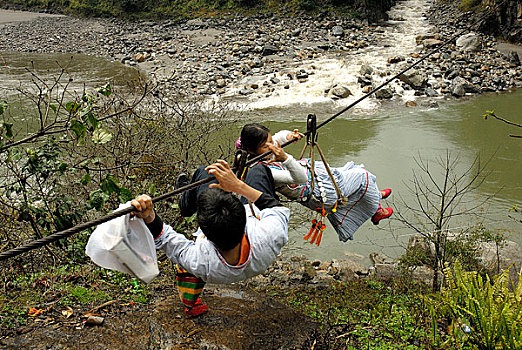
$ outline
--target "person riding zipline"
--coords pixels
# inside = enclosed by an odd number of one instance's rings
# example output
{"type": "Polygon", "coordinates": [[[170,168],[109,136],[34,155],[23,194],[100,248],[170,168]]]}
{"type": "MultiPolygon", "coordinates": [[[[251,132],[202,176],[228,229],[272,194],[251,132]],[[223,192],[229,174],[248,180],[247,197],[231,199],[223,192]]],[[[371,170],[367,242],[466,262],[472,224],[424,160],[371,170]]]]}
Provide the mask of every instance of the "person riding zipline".
{"type": "MultiPolygon", "coordinates": [[[[201,177],[213,175],[219,182],[211,184],[197,196],[197,220],[200,227],[194,235],[196,240],[192,241],[162,222],[161,218],[154,212],[151,198],[144,194],[130,202],[137,210],[132,214],[142,218],[153,235],[156,248],[164,251],[168,258],[177,264],[177,285],[181,300],[186,307],[185,312],[190,316],[197,316],[209,310],[199,297],[206,282],[222,284],[234,283],[262,273],[270,266],[288,240],[288,223],[290,211],[274,198],[275,193],[261,191],[238,179],[224,160],[219,161],[205,168],[205,174],[201,173],[201,177]],[[250,208],[246,209],[239,199],[229,192],[234,192],[254,203],[255,216],[250,214],[250,208]]],[[[270,173],[260,168],[266,175],[255,178],[261,188],[273,188],[270,173]]]]}
{"type": "Polygon", "coordinates": [[[273,159],[261,162],[271,170],[277,192],[290,199],[298,201],[305,206],[313,210],[320,211],[326,216],[339,236],[339,240],[344,241],[353,239],[353,233],[369,218],[375,226],[383,219],[390,217],[394,211],[391,207],[383,208],[380,203],[381,198],[387,198],[391,193],[391,189],[379,190],[376,183],[376,177],[361,165],[356,165],[352,162],[348,162],[342,167],[331,169],[335,184],[330,177],[325,164],[321,161],[314,161],[315,178],[311,175],[310,159],[295,160],[291,155],[286,153],[279,145],[296,138],[300,139],[304,136],[297,131],[281,131],[272,136],[269,129],[260,124],[252,123],[244,126],[240,137],[236,142],[236,148],[244,150],[253,156],[261,155],[268,151],[272,151],[275,155],[273,159]],[[345,201],[337,205],[339,198],[336,190],[336,183],[345,201]]]}

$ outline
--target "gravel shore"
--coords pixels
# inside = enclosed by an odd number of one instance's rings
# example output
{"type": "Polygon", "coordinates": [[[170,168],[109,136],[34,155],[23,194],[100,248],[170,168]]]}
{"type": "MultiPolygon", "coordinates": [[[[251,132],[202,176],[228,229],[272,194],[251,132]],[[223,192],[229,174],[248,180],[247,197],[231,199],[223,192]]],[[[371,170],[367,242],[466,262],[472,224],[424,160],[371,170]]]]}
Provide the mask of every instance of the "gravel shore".
{"type": "MultiPolygon", "coordinates": [[[[296,63],[328,57],[340,57],[357,54],[357,50],[380,45],[386,25],[371,25],[359,20],[338,18],[325,14],[315,17],[284,17],[273,15],[264,15],[218,19],[196,19],[183,22],[166,21],[162,22],[128,22],[112,19],[85,19],[1,10],[0,15],[0,50],[23,52],[53,53],[57,52],[80,53],[104,57],[137,67],[166,84],[170,90],[205,96],[224,96],[234,91],[234,97],[247,99],[250,94],[261,93],[268,96],[278,89],[290,89],[288,82],[305,83],[315,72],[311,69],[295,69],[296,63]],[[252,77],[251,83],[245,84],[248,77],[252,77]]],[[[484,92],[501,91],[522,86],[522,70],[518,54],[514,50],[504,54],[497,50],[496,39],[478,34],[466,34],[465,46],[452,44],[448,45],[402,77],[399,88],[387,87],[375,94],[378,99],[392,99],[409,90],[416,96],[431,98],[445,96],[460,97],[484,92]]],[[[389,58],[385,72],[373,70],[371,66],[363,66],[358,77],[358,87],[366,93],[379,83],[379,78],[388,76],[413,63],[424,54],[441,45],[457,31],[456,21],[448,20],[453,14],[449,8],[433,7],[428,17],[437,26],[433,34],[417,37],[416,51],[389,58]]],[[[335,99],[347,98],[352,92],[341,84],[325,90],[325,96],[335,99]]]]}

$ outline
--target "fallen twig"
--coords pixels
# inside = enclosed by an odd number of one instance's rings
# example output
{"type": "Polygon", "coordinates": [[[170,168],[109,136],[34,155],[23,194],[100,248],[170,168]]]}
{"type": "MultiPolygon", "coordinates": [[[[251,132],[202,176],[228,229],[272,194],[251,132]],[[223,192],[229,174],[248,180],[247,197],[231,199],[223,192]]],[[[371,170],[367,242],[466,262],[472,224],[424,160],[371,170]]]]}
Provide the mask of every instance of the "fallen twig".
{"type": "Polygon", "coordinates": [[[86,317],[88,316],[99,309],[104,307],[115,303],[119,301],[117,300],[113,300],[106,302],[86,312],[81,316],[86,317]]]}

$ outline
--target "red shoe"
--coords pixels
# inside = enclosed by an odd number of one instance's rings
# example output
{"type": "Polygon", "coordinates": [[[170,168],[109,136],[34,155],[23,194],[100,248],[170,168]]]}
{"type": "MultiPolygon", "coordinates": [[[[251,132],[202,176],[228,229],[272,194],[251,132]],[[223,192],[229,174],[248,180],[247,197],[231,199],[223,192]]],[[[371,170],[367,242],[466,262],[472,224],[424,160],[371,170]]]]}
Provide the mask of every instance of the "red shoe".
{"type": "Polygon", "coordinates": [[[371,220],[374,225],[378,225],[380,221],[381,220],[387,218],[391,216],[393,212],[393,209],[390,207],[386,207],[388,208],[381,208],[372,216],[371,220]]]}
{"type": "Polygon", "coordinates": [[[208,307],[206,304],[202,303],[201,299],[198,298],[195,305],[193,307],[189,308],[185,308],[185,312],[188,316],[195,317],[202,315],[208,312],[208,307]]]}
{"type": "Polygon", "coordinates": [[[392,191],[392,190],[388,188],[389,189],[385,189],[380,191],[382,196],[382,199],[388,198],[392,191]]]}

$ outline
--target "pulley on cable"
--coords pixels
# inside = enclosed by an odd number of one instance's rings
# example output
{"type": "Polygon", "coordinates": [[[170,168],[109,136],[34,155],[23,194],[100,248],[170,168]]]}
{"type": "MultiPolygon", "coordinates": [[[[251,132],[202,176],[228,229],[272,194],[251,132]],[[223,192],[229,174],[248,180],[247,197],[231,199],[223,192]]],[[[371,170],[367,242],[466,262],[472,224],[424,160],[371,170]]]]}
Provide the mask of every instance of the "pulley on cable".
{"type": "Polygon", "coordinates": [[[325,207],[326,197],[326,192],[321,181],[320,180],[315,171],[314,149],[317,149],[328,175],[335,189],[337,195],[337,199],[330,211],[334,213],[337,211],[337,205],[340,204],[347,203],[347,199],[342,194],[325,157],[317,141],[317,120],[315,114],[309,114],[307,118],[307,140],[301,152],[299,159],[302,159],[308,147],[309,150],[309,166],[311,177],[311,195],[313,195],[316,184],[318,186],[320,197],[314,199],[321,205],[315,208],[317,215],[317,217],[312,220],[312,227],[306,236],[304,236],[304,240],[310,239],[310,243],[314,243],[318,246],[320,245],[323,233],[326,228],[326,218],[329,212],[325,207]]]}

